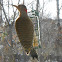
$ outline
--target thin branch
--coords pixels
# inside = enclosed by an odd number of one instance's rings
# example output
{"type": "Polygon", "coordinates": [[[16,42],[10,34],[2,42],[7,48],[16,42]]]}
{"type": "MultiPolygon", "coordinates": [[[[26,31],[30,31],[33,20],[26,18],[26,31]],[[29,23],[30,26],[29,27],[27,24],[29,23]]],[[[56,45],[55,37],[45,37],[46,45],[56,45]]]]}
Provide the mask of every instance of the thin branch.
{"type": "Polygon", "coordinates": [[[9,24],[9,22],[7,18],[6,13],[4,8],[3,6],[3,10],[7,23],[8,21],[8,26],[9,24]]]}
{"type": "Polygon", "coordinates": [[[6,41],[9,47],[11,47],[11,46],[7,40],[6,41]]]}
{"type": "Polygon", "coordinates": [[[3,10],[6,20],[8,23],[9,25],[9,22],[7,18],[5,10],[2,4],[1,3],[0,1],[1,7],[2,5],[3,10]]]}

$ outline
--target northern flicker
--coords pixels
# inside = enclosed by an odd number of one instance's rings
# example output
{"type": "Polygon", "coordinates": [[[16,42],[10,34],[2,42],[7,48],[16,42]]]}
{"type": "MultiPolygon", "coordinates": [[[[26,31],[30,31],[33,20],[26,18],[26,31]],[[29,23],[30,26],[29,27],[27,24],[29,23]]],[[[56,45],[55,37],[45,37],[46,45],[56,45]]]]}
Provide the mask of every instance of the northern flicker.
{"type": "Polygon", "coordinates": [[[33,23],[30,19],[27,14],[27,9],[25,5],[22,4],[17,6],[16,5],[12,5],[14,6],[18,9],[19,13],[19,16],[16,21],[15,24],[16,31],[21,44],[26,52],[28,54],[31,50],[32,45],[33,41],[34,33],[34,27],[33,23]]]}

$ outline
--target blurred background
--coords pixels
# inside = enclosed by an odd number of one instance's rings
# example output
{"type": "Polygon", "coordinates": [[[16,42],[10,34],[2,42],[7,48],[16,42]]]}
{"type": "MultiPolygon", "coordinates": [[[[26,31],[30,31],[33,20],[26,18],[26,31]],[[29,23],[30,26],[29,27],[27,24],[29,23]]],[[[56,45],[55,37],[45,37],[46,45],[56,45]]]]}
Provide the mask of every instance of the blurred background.
{"type": "Polygon", "coordinates": [[[30,17],[34,24],[36,34],[38,41],[35,42],[34,46],[38,54],[39,60],[39,61],[36,60],[36,62],[58,62],[62,62],[62,0],[0,0],[0,62],[33,62],[33,61],[30,55],[29,56],[25,56],[27,55],[25,54],[23,49],[20,43],[19,42],[15,29],[15,21],[17,18],[19,14],[18,10],[14,7],[11,5],[15,5],[22,4],[26,5],[28,13],[29,18],[30,17]]]}

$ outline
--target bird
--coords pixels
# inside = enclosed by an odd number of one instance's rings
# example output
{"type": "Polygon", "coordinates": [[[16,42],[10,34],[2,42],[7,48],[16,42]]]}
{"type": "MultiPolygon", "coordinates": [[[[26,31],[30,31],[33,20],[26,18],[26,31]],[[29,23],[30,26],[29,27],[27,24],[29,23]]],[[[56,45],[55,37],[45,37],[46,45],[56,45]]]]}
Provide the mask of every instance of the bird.
{"type": "Polygon", "coordinates": [[[15,23],[15,27],[17,35],[21,44],[23,48],[27,55],[28,54],[29,54],[32,48],[32,46],[34,35],[34,25],[32,21],[27,14],[27,9],[25,5],[24,4],[21,4],[17,5],[12,5],[17,8],[19,12],[19,16],[16,20],[15,23]]]}
{"type": "Polygon", "coordinates": [[[38,54],[37,54],[35,49],[33,47],[30,52],[30,54],[34,61],[34,59],[37,59],[38,61],[38,54]]]}

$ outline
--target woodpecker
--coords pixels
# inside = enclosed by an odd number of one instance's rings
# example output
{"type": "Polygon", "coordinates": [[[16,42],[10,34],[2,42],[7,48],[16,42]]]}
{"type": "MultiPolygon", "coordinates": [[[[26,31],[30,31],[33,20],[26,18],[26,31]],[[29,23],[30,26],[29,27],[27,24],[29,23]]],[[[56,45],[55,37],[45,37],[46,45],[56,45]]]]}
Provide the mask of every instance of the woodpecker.
{"type": "Polygon", "coordinates": [[[23,47],[26,53],[26,54],[30,54],[29,53],[31,50],[32,45],[33,41],[34,33],[34,25],[32,21],[30,19],[27,14],[27,9],[25,5],[22,4],[17,6],[16,5],[12,5],[17,8],[19,12],[19,16],[16,20],[15,25],[16,32],[21,44],[23,47]]]}

